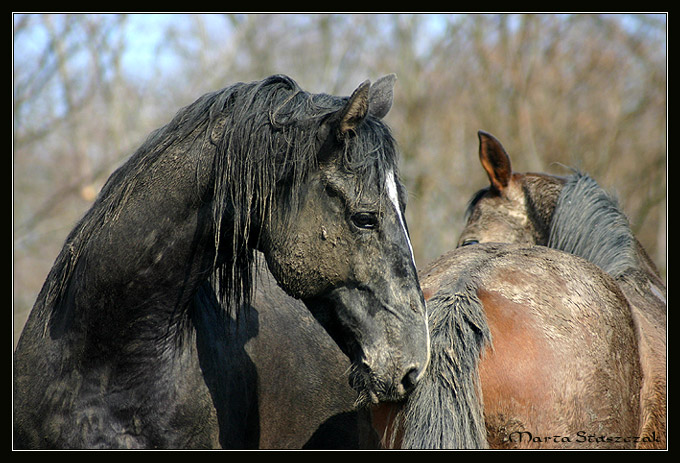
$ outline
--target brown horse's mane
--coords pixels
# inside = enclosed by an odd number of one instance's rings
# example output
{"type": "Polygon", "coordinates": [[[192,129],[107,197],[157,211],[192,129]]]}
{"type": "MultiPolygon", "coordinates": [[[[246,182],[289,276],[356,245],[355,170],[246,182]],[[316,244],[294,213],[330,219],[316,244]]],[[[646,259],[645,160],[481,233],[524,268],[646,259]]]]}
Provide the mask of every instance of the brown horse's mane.
{"type": "Polygon", "coordinates": [[[548,242],[548,247],[560,250],[582,257],[598,266],[615,278],[632,268],[640,266],[637,259],[638,245],[627,218],[620,207],[616,198],[606,192],[597,182],[587,175],[578,172],[568,178],[559,197],[553,214],[548,242]]]}

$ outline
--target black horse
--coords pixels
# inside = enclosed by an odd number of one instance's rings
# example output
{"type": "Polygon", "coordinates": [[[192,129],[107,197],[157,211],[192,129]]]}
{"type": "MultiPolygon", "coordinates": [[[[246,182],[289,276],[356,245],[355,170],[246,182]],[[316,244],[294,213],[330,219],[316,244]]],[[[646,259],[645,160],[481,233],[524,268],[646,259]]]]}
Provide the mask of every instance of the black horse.
{"type": "Polygon", "coordinates": [[[307,93],[288,77],[277,75],[258,82],[237,84],[202,97],[179,112],[169,124],[154,132],[127,162],[110,177],[91,209],[70,233],[34,305],[14,354],[14,442],[16,447],[61,448],[180,448],[229,446],[230,437],[221,431],[223,395],[214,392],[240,379],[223,375],[210,360],[227,335],[218,321],[229,314],[206,312],[202,287],[210,286],[223,312],[248,304],[253,290],[254,250],[261,250],[273,275],[287,293],[303,301],[352,361],[352,382],[364,401],[398,400],[416,385],[430,358],[426,314],[403,214],[404,192],[397,175],[397,148],[388,128],[381,120],[391,106],[394,76],[361,84],[349,98],[307,93]]]}

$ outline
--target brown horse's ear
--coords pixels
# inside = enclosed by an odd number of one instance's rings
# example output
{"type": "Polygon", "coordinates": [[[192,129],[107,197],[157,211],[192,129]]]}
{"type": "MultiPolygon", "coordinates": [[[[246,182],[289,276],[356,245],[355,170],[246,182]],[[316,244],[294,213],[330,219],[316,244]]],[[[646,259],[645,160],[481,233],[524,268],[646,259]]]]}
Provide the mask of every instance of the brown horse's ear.
{"type": "Polygon", "coordinates": [[[478,131],[479,143],[479,153],[480,161],[490,180],[491,187],[500,193],[507,187],[512,175],[512,171],[510,159],[504,148],[498,140],[490,134],[482,131],[478,131]]]}

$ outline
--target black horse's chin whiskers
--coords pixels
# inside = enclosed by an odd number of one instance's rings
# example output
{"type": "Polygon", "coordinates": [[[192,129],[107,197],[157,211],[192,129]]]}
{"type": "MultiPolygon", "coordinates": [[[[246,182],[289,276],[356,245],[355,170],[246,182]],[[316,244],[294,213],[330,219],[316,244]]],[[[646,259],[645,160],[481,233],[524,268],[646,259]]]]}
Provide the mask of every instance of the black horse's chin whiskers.
{"type": "Polygon", "coordinates": [[[384,303],[385,304],[381,304],[381,310],[383,310],[388,313],[392,315],[398,320],[401,322],[404,321],[404,315],[397,309],[390,304],[384,303]]]}
{"type": "Polygon", "coordinates": [[[366,407],[372,404],[380,403],[379,392],[376,387],[377,385],[371,380],[370,375],[364,366],[353,363],[350,368],[350,384],[357,392],[357,397],[355,405],[358,408],[366,407]]]}
{"type": "Polygon", "coordinates": [[[357,363],[353,362],[350,368],[349,378],[350,384],[357,392],[357,398],[355,404],[357,408],[365,407],[371,405],[375,405],[381,402],[397,402],[403,400],[406,396],[406,391],[402,390],[393,383],[389,383],[383,380],[383,378],[373,373],[369,366],[362,362],[357,363]]]}

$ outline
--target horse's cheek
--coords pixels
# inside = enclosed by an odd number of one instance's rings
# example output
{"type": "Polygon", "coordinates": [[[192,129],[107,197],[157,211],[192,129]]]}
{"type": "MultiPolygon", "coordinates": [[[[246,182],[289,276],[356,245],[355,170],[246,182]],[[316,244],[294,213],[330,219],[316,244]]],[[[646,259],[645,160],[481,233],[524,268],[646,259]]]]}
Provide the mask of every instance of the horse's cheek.
{"type": "Polygon", "coordinates": [[[291,230],[287,240],[275,243],[268,251],[267,259],[270,270],[284,290],[294,297],[301,299],[306,299],[316,297],[345,281],[349,280],[351,276],[350,264],[347,256],[347,248],[348,244],[339,231],[317,223],[304,229],[291,230]]]}

